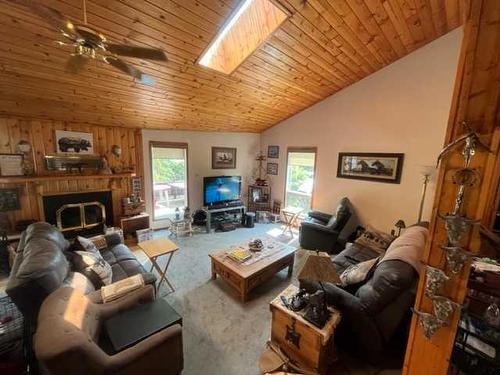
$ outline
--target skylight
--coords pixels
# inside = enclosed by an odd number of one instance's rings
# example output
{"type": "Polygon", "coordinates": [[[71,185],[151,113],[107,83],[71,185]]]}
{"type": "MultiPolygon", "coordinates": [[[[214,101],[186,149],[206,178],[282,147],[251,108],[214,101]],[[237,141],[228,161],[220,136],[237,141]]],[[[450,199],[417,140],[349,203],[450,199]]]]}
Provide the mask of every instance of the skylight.
{"type": "Polygon", "coordinates": [[[250,55],[275,31],[288,16],[284,11],[269,0],[242,0],[241,4],[234,12],[198,60],[199,64],[226,74],[230,74],[250,55]]]}

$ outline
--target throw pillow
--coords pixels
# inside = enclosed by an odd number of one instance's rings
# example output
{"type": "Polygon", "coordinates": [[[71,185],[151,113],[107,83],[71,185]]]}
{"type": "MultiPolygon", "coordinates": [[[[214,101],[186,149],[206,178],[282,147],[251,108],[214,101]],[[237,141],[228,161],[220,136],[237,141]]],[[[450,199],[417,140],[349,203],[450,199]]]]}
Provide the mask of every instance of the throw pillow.
{"type": "Polygon", "coordinates": [[[350,266],[340,275],[341,285],[346,286],[360,283],[365,281],[371,270],[376,264],[379,258],[375,258],[350,266]]]}
{"type": "Polygon", "coordinates": [[[355,243],[369,248],[375,251],[380,254],[384,253],[391,243],[395,238],[394,236],[384,233],[375,229],[371,227],[367,227],[361,236],[356,239],[355,243]]]}
{"type": "Polygon", "coordinates": [[[78,236],[77,236],[74,242],[74,250],[77,251],[85,251],[99,254],[99,250],[94,242],[90,239],[84,237],[78,236]]]}
{"type": "Polygon", "coordinates": [[[82,273],[89,278],[97,289],[98,289],[104,285],[109,285],[112,281],[112,269],[110,264],[105,261],[99,252],[94,252],[77,250],[72,253],[73,264],[76,271],[82,273]]]}

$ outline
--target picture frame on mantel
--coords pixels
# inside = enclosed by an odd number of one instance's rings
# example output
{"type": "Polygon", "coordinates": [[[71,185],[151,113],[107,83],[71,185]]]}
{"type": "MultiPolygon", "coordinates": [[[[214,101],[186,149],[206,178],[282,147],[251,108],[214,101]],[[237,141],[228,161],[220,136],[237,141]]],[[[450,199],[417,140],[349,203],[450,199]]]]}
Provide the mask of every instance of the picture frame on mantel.
{"type": "Polygon", "coordinates": [[[404,157],[404,153],[375,153],[353,152],[340,152],[338,158],[337,177],[341,178],[361,180],[396,184],[400,184],[404,157]]]}
{"type": "Polygon", "coordinates": [[[212,147],[212,169],[236,169],[236,159],[237,149],[228,147],[212,147]]]}

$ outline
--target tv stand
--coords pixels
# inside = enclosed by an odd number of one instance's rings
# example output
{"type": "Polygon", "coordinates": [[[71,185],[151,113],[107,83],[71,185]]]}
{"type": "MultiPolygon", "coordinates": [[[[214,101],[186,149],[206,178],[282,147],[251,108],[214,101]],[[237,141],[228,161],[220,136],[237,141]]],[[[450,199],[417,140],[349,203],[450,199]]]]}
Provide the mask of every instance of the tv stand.
{"type": "Polygon", "coordinates": [[[222,215],[228,213],[238,213],[242,215],[246,214],[246,206],[241,203],[237,205],[228,204],[209,206],[203,208],[207,215],[206,220],[206,229],[207,233],[210,233],[214,217],[222,215]]]}

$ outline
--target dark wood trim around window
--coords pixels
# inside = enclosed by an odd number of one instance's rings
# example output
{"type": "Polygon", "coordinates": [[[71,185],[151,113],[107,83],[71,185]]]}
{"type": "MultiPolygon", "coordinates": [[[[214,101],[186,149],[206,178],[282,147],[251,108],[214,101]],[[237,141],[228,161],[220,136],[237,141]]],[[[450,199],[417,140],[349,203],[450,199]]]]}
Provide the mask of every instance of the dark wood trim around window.
{"type": "Polygon", "coordinates": [[[313,188],[311,196],[311,201],[310,208],[312,209],[314,202],[315,192],[316,188],[317,168],[317,160],[318,156],[317,147],[302,147],[290,146],[292,147],[287,147],[286,154],[285,175],[284,186],[284,190],[283,203],[285,207],[287,204],[286,197],[287,185],[288,171],[289,153],[294,152],[313,153],[315,154],[314,163],[314,171],[313,188]]]}
{"type": "Polygon", "coordinates": [[[149,164],[150,174],[151,190],[152,214],[153,222],[160,221],[164,219],[155,219],[154,192],[153,170],[152,157],[152,147],[165,148],[169,148],[186,149],[186,199],[189,207],[190,207],[189,192],[189,154],[188,143],[178,142],[149,141],[149,164]]]}

